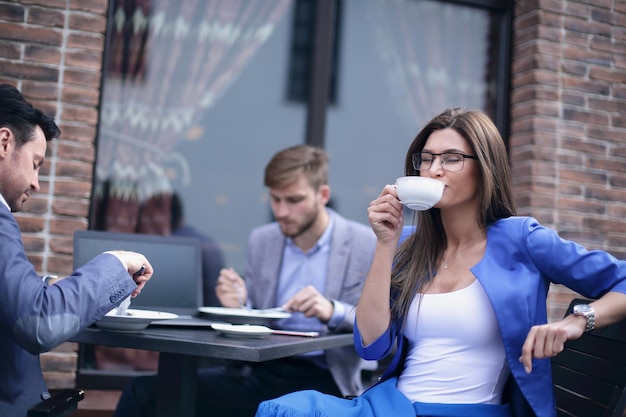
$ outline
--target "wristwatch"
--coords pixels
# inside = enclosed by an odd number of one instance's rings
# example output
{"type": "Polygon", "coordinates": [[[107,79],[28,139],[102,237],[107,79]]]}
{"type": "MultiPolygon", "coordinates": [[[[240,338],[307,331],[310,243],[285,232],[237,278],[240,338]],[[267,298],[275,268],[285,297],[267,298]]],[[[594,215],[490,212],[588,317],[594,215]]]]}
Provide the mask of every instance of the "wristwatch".
{"type": "Polygon", "coordinates": [[[586,327],[585,332],[592,331],[595,327],[595,312],[592,306],[585,304],[578,304],[573,307],[573,314],[579,316],[586,317],[586,327]]]}

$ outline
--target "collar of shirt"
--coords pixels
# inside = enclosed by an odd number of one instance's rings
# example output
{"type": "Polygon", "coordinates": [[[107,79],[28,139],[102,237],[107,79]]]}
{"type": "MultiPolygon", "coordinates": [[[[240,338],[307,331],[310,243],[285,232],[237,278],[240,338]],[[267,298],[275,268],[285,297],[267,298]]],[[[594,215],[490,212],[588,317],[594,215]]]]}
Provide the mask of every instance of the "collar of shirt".
{"type": "Polygon", "coordinates": [[[286,238],[285,249],[303,254],[306,256],[310,256],[313,255],[323,247],[329,247],[330,245],[331,236],[334,223],[333,215],[328,210],[329,221],[327,226],[323,233],[313,247],[309,251],[305,253],[298,247],[294,243],[292,238],[286,238]]]}
{"type": "Polygon", "coordinates": [[[10,212],[11,211],[9,206],[8,204],[2,195],[0,193],[0,202],[7,207],[7,210],[8,208],[10,212]]]}

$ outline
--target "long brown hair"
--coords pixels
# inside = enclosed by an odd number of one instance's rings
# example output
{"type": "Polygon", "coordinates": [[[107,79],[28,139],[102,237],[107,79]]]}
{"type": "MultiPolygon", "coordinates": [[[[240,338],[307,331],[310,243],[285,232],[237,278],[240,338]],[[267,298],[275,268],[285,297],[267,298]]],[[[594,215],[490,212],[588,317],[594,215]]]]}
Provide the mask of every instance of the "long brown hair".
{"type": "MultiPolygon", "coordinates": [[[[510,169],[506,148],[502,138],[496,127],[487,115],[480,111],[475,110],[447,109],[429,122],[418,134],[408,149],[405,162],[405,175],[420,175],[413,167],[412,155],[421,151],[430,135],[436,131],[449,128],[454,130],[467,140],[478,160],[480,184],[478,188],[479,204],[477,223],[484,229],[497,220],[515,215],[516,210],[512,192],[510,169]]],[[[418,212],[416,217],[416,231],[401,244],[396,253],[391,283],[393,297],[392,317],[405,319],[415,294],[420,292],[432,278],[447,246],[447,239],[442,223],[439,209],[434,208],[418,212]]]]}

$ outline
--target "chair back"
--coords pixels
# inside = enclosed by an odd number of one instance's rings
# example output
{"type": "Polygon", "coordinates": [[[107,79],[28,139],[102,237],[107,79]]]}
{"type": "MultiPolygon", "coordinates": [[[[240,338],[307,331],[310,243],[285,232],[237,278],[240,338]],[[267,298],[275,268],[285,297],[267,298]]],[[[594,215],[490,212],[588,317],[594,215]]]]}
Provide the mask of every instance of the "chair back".
{"type": "MultiPolygon", "coordinates": [[[[551,360],[552,367],[553,381],[558,417],[622,417],[626,406],[626,319],[610,326],[585,333],[581,338],[567,342],[564,351],[551,360]]],[[[570,314],[574,305],[590,301],[582,299],[574,299],[569,306],[566,316],[570,314]]]]}

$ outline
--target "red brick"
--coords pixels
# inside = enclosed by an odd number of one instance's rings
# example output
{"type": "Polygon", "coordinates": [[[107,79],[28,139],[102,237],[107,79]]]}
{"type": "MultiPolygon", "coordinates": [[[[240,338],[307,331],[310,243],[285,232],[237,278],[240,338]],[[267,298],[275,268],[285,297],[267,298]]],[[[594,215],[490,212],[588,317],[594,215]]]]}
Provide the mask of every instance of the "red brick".
{"type": "Polygon", "coordinates": [[[25,5],[35,5],[44,7],[64,9],[66,6],[66,0],[20,0],[20,4],[21,3],[25,5]]]}
{"type": "Polygon", "coordinates": [[[48,203],[48,199],[44,192],[48,190],[42,190],[42,192],[36,194],[31,196],[24,205],[25,210],[29,213],[37,214],[41,214],[47,212],[48,203]]]}
{"type": "MultiPolygon", "coordinates": [[[[0,41],[0,57],[4,60],[15,60],[21,57],[21,52],[19,44],[15,42],[8,42],[0,41]]],[[[0,67],[4,66],[3,65],[0,60],[0,67]]]]}
{"type": "Polygon", "coordinates": [[[98,118],[97,108],[82,108],[74,106],[68,106],[63,108],[62,115],[62,119],[67,121],[80,122],[96,125],[98,118]]]}
{"type": "Polygon", "coordinates": [[[622,130],[626,129],[626,115],[622,113],[611,116],[613,117],[612,118],[612,126],[616,127],[617,128],[621,128],[622,130]]]}
{"type": "Polygon", "coordinates": [[[96,14],[105,15],[107,14],[108,0],[70,0],[70,10],[77,10],[91,12],[96,14]]]}
{"type": "Polygon", "coordinates": [[[3,30],[2,35],[5,41],[10,40],[27,43],[31,43],[54,46],[60,46],[62,43],[62,32],[58,30],[38,27],[20,25],[11,23],[3,23],[3,30]]]}
{"type": "Polygon", "coordinates": [[[51,27],[62,28],[64,25],[65,18],[63,12],[59,10],[46,9],[39,7],[30,7],[29,10],[27,23],[31,24],[51,27]]]}
{"type": "Polygon", "coordinates": [[[106,29],[106,20],[105,16],[99,15],[101,16],[79,13],[71,13],[69,20],[69,26],[71,30],[92,32],[99,33],[104,33],[106,29]]]}
{"type": "Polygon", "coordinates": [[[67,197],[72,197],[83,198],[88,199],[91,194],[91,178],[87,181],[83,180],[79,181],[72,181],[57,180],[55,184],[55,191],[56,195],[67,197]]]}
{"type": "Polygon", "coordinates": [[[19,23],[25,21],[26,9],[22,5],[18,4],[0,4],[0,16],[2,17],[1,21],[7,21],[19,23]]]}
{"type": "Polygon", "coordinates": [[[567,45],[563,45],[562,54],[563,59],[568,60],[574,60],[590,64],[602,65],[608,67],[611,65],[611,53],[604,51],[600,51],[587,49],[576,46],[567,45]]]}
{"type": "Polygon", "coordinates": [[[584,220],[584,225],[592,230],[596,230],[600,231],[611,232],[626,233],[626,223],[620,220],[611,220],[597,219],[589,217],[584,220]]]}
{"type": "Polygon", "coordinates": [[[621,70],[617,69],[594,66],[590,68],[589,74],[589,78],[592,80],[607,81],[612,83],[621,84],[626,83],[626,70],[621,70]]]}
{"type": "Polygon", "coordinates": [[[102,57],[100,53],[96,53],[87,51],[83,51],[79,52],[68,52],[66,55],[66,64],[74,69],[78,69],[99,70],[101,66],[102,57]]]}
{"type": "Polygon", "coordinates": [[[569,138],[563,138],[562,141],[563,148],[579,152],[585,154],[594,154],[605,155],[607,150],[607,144],[600,142],[582,142],[578,140],[573,140],[569,138]]]}
{"type": "Polygon", "coordinates": [[[59,48],[34,45],[25,45],[24,57],[25,61],[32,61],[43,64],[60,65],[61,63],[61,52],[59,48]]]}
{"type": "Polygon", "coordinates": [[[58,96],[58,84],[54,83],[43,83],[34,81],[24,80],[22,83],[21,91],[23,95],[29,97],[29,99],[44,100],[55,100],[58,96]]]}
{"type": "MultiPolygon", "coordinates": [[[[95,143],[96,131],[95,127],[96,123],[95,121],[89,125],[81,124],[70,124],[60,123],[59,126],[62,132],[62,137],[70,142],[77,142],[81,144],[88,143],[86,144],[91,144],[95,143]]],[[[63,156],[62,150],[60,146],[59,151],[59,155],[63,156]]]]}
{"type": "Polygon", "coordinates": [[[23,234],[22,239],[24,247],[27,252],[42,252],[45,246],[45,241],[42,237],[38,237],[31,235],[27,234],[23,234]]]}
{"type": "Polygon", "coordinates": [[[57,162],[56,173],[58,176],[76,179],[90,179],[92,175],[92,164],[79,161],[69,160],[60,160],[57,162]]]}
{"type": "Polygon", "coordinates": [[[24,63],[2,62],[1,65],[0,70],[5,77],[10,77],[22,79],[28,79],[40,81],[58,81],[59,73],[58,68],[43,67],[35,63],[24,63]]]}
{"type": "Polygon", "coordinates": [[[603,22],[590,21],[587,19],[583,19],[567,17],[565,20],[565,29],[571,31],[583,33],[592,33],[598,35],[610,37],[611,35],[611,26],[603,22]]]}
{"type": "Polygon", "coordinates": [[[64,78],[65,84],[72,85],[78,85],[90,87],[99,90],[100,84],[100,80],[101,76],[99,71],[92,71],[81,69],[67,69],[64,74],[64,78]]]}
{"type": "Polygon", "coordinates": [[[595,110],[591,110],[583,111],[575,109],[569,109],[565,108],[567,109],[563,109],[563,119],[588,124],[607,125],[609,121],[608,115],[595,112],[595,110]]]}
{"type": "Polygon", "coordinates": [[[41,218],[37,217],[27,216],[22,216],[18,219],[16,219],[22,233],[28,233],[41,232],[44,228],[45,220],[41,218]]]}
{"type": "MultiPolygon", "coordinates": [[[[73,254],[73,234],[75,230],[83,230],[83,227],[75,223],[72,225],[79,229],[70,229],[66,230],[63,236],[54,236],[50,241],[50,246],[51,250],[57,254],[73,254]]],[[[54,258],[63,263],[62,267],[67,267],[66,262],[67,264],[68,258],[64,256],[62,257],[56,257],[54,258]]]]}
{"type": "Polygon", "coordinates": [[[76,200],[72,200],[57,198],[53,203],[53,212],[58,215],[85,217],[87,216],[89,208],[89,202],[77,202],[76,200]]]}
{"type": "Polygon", "coordinates": [[[72,33],[68,35],[67,44],[68,48],[78,48],[93,51],[100,53],[102,51],[104,42],[104,35],[95,35],[88,33],[80,32],[82,33],[72,33]]]}
{"type": "Polygon", "coordinates": [[[606,174],[599,173],[595,173],[579,170],[574,170],[562,168],[559,171],[559,178],[562,180],[568,180],[588,184],[599,184],[603,185],[606,184],[607,178],[606,174]]]}
{"type": "Polygon", "coordinates": [[[58,149],[58,156],[64,159],[70,159],[75,161],[88,162],[93,165],[95,158],[95,151],[94,147],[90,144],[84,143],[80,143],[68,141],[59,141],[57,151],[58,149]]]}
{"type": "Polygon", "coordinates": [[[71,246],[67,245],[66,250],[68,251],[66,255],[54,254],[49,255],[47,259],[47,265],[49,270],[60,276],[65,276],[70,275],[72,271],[73,259],[71,255],[71,246]]]}
{"type": "Polygon", "coordinates": [[[98,90],[92,88],[76,87],[72,86],[68,86],[63,89],[62,96],[63,101],[67,103],[91,106],[97,106],[99,103],[99,97],[100,95],[98,90]]]}
{"type": "Polygon", "coordinates": [[[626,177],[622,176],[611,176],[609,180],[609,185],[614,186],[612,187],[626,188],[626,177]]]}
{"type": "MultiPolygon", "coordinates": [[[[85,218],[79,219],[81,218],[72,217],[70,218],[62,218],[54,219],[50,221],[50,233],[56,235],[66,235],[73,236],[74,231],[79,230],[83,230],[87,228],[87,219],[85,218]]],[[[66,247],[64,243],[62,247],[66,247]]]]}

